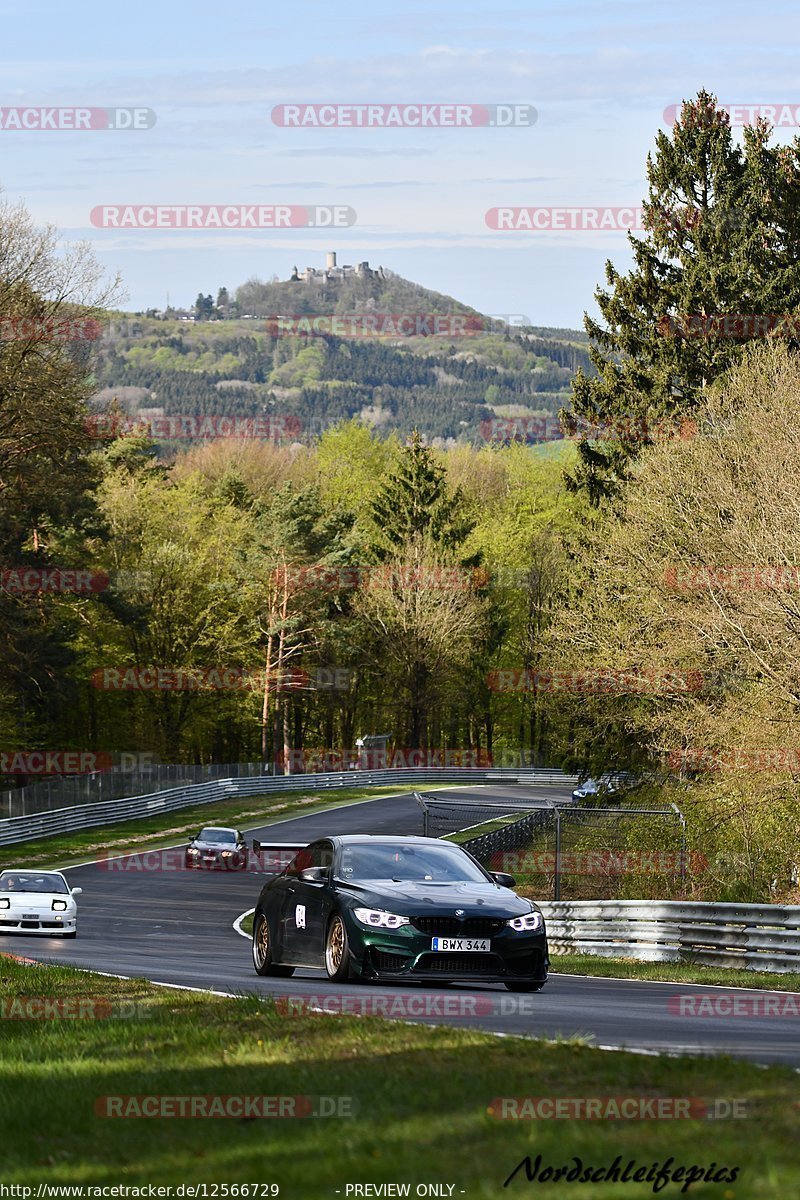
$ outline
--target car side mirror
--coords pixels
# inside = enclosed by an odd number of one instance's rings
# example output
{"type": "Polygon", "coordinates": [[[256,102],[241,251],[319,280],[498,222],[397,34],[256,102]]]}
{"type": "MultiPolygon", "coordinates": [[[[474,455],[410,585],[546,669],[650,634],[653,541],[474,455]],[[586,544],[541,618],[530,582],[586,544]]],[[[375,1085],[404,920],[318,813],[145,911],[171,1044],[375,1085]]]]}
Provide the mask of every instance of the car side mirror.
{"type": "Polygon", "coordinates": [[[508,888],[513,888],[516,884],[515,878],[510,874],[502,872],[492,872],[491,875],[495,882],[500,886],[508,888]]]}
{"type": "Polygon", "coordinates": [[[82,894],[83,889],[80,887],[76,887],[71,889],[71,893],[73,896],[82,894]]]}
{"type": "Polygon", "coordinates": [[[300,874],[300,878],[303,882],[314,883],[322,883],[327,881],[328,875],[328,868],[316,866],[305,869],[300,874]]]}

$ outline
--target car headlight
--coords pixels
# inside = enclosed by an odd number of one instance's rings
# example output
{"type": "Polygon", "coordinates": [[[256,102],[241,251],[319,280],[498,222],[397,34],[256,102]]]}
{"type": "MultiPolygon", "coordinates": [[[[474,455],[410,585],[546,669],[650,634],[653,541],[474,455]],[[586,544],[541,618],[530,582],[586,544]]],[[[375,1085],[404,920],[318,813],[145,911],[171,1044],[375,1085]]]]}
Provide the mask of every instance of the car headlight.
{"type": "Polygon", "coordinates": [[[53,900],[51,906],[53,911],[66,911],[68,907],[67,902],[62,900],[53,900]]]}
{"type": "Polygon", "coordinates": [[[235,852],[227,850],[223,850],[221,853],[221,857],[228,858],[233,856],[235,852]]]}
{"type": "Polygon", "coordinates": [[[10,909],[10,898],[0,898],[0,909],[10,909]]]}
{"type": "Polygon", "coordinates": [[[506,925],[516,931],[523,932],[531,932],[542,928],[544,923],[542,913],[538,911],[536,911],[506,921],[506,925]]]}
{"type": "Polygon", "coordinates": [[[353,912],[357,920],[365,926],[377,928],[395,929],[408,924],[410,920],[408,917],[380,910],[374,910],[366,908],[355,908],[353,912]]]}
{"type": "Polygon", "coordinates": [[[199,855],[200,851],[196,848],[190,846],[187,850],[187,854],[190,855],[195,856],[199,855]]]}

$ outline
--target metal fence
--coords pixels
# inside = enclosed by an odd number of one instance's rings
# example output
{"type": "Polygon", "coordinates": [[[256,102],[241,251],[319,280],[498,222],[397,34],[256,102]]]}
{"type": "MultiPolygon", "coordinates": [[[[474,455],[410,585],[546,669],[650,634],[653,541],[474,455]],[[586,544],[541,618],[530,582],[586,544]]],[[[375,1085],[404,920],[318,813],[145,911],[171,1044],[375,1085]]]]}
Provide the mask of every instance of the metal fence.
{"type": "MultiPolygon", "coordinates": [[[[665,854],[663,843],[657,855],[639,854],[639,859],[671,860],[672,875],[685,883],[687,860],[685,819],[675,804],[656,809],[629,806],[619,803],[611,807],[577,805],[569,798],[540,797],[536,800],[455,800],[415,793],[422,810],[424,835],[442,837],[496,825],[468,839],[458,838],[459,844],[491,870],[503,870],[542,892],[552,886],[554,900],[561,900],[562,880],[576,874],[575,861],[579,856],[592,866],[594,896],[604,873],[609,884],[615,884],[614,861],[626,856],[605,851],[583,853],[578,856],[563,844],[562,825],[574,832],[600,828],[624,830],[626,821],[654,818],[661,826],[665,820],[671,825],[673,852],[665,854]],[[535,840],[539,851],[530,851],[535,840]],[[603,873],[606,861],[611,868],[603,873]]],[[[552,778],[541,772],[532,782],[543,782],[552,778]]],[[[567,777],[559,776],[552,781],[567,782],[567,777]]]]}
{"type": "Polygon", "coordinates": [[[540,903],[546,920],[550,951],[636,959],[641,961],[690,963],[783,973],[800,970],[800,906],[664,901],[568,901],[540,903]]]}
{"type": "MultiPolygon", "coordinates": [[[[217,779],[240,778],[286,778],[275,773],[272,762],[193,764],[167,764],[150,762],[148,755],[143,755],[130,765],[87,774],[50,777],[24,787],[0,791],[0,817],[23,816],[91,803],[102,803],[115,799],[147,795],[170,788],[184,787],[217,779]]],[[[477,766],[490,780],[494,778],[513,783],[529,777],[532,772],[544,780],[556,777],[560,780],[575,779],[543,768],[489,767],[477,766]]],[[[387,767],[384,762],[374,760],[361,762],[358,767],[345,773],[357,778],[365,771],[411,769],[415,768],[387,767]]],[[[440,770],[451,768],[430,763],[419,765],[420,769],[440,770]]],[[[329,774],[333,772],[314,771],[314,775],[329,774]]]]}
{"type": "Polygon", "coordinates": [[[25,787],[0,791],[0,817],[24,816],[92,803],[102,803],[116,799],[150,794],[169,788],[184,787],[215,779],[261,777],[265,771],[264,763],[252,763],[189,765],[140,762],[131,767],[71,776],[55,776],[25,787]]]}
{"type": "MultiPolygon", "coordinates": [[[[518,824],[535,809],[541,809],[543,816],[552,815],[553,805],[560,802],[550,797],[519,797],[490,800],[442,797],[416,793],[417,800],[423,812],[423,832],[425,836],[438,837],[479,827],[491,821],[512,817],[516,813],[523,814],[518,824]]],[[[530,785],[574,785],[578,777],[535,768],[523,773],[516,769],[505,775],[496,769],[485,773],[486,782],[526,782],[530,785]]],[[[511,842],[501,847],[499,843],[492,848],[511,848],[518,843],[511,842]]],[[[571,804],[571,798],[565,798],[560,803],[571,804]]]]}
{"type": "MultiPolygon", "coordinates": [[[[97,827],[121,821],[237,797],[256,796],[303,790],[319,791],[334,788],[385,786],[401,783],[464,782],[471,784],[487,782],[486,768],[393,768],[373,771],[367,770],[280,776],[267,775],[230,777],[96,803],[89,803],[0,819],[0,845],[8,845],[65,832],[97,827]]],[[[530,778],[554,774],[534,771],[525,773],[530,778]]],[[[503,773],[494,768],[489,774],[493,780],[503,773]]],[[[520,773],[513,769],[510,774],[517,777],[520,773]]]]}

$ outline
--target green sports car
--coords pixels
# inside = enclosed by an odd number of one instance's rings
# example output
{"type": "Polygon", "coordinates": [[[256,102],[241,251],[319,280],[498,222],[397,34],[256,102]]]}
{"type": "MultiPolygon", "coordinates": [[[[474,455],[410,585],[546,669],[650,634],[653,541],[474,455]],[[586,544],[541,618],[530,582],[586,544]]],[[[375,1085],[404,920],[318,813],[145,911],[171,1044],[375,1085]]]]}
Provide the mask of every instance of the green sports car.
{"type": "Polygon", "coordinates": [[[549,963],[543,914],[534,903],[513,893],[514,880],[510,875],[488,873],[470,854],[455,844],[430,838],[347,835],[320,839],[298,852],[289,865],[263,888],[254,911],[252,954],[258,975],[291,976],[296,968],[324,969],[333,981],[364,979],[385,981],[502,982],[510,991],[538,991],[545,985],[549,963]]]}

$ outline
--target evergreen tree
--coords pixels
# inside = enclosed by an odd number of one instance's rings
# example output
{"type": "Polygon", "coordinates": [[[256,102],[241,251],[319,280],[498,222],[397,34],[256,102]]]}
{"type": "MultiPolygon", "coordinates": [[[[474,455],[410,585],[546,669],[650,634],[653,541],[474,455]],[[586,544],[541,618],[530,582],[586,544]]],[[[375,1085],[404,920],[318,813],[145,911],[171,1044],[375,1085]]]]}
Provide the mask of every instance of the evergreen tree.
{"type": "Polygon", "coordinates": [[[446,551],[457,551],[471,531],[474,524],[462,516],[463,499],[460,489],[449,490],[445,469],[436,462],[430,448],[424,445],[420,433],[415,430],[410,443],[401,454],[400,463],[370,506],[372,518],[381,531],[380,539],[374,548],[377,558],[385,559],[395,555],[406,547],[423,539],[446,551]]]}
{"type": "Polygon", "coordinates": [[[742,316],[794,312],[800,305],[800,138],[788,147],[769,147],[771,128],[763,121],[745,130],[742,146],[733,142],[728,117],[710,94],[701,90],[695,102],[686,102],[671,135],[657,134],[655,156],[648,156],[649,195],[643,206],[645,236],[629,236],[635,264],[627,274],[619,274],[610,261],[605,265],[608,289],[595,292],[604,325],[585,314],[584,325],[592,341],[590,353],[598,374],[590,378],[580,370],[575,380],[571,412],[561,412],[568,431],[584,435],[578,444],[579,464],[567,481],[572,489],[586,488],[593,503],[616,492],[627,476],[637,449],[660,429],[675,427],[696,408],[704,389],[739,359],[747,341],[765,330],[742,316]]]}

